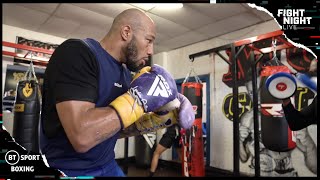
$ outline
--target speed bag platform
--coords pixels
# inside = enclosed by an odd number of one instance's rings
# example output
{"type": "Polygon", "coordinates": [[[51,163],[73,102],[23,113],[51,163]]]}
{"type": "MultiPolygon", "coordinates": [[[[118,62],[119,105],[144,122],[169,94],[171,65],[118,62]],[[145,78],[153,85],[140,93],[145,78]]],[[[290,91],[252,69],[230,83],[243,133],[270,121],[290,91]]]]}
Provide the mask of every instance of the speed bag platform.
{"type": "Polygon", "coordinates": [[[35,80],[34,80],[24,80],[19,82],[16,89],[17,91],[16,99],[14,107],[14,113],[13,136],[15,141],[28,150],[26,151],[31,151],[37,153],[39,152],[38,143],[38,128],[40,109],[39,85],[35,80]]]}
{"type": "Polygon", "coordinates": [[[182,170],[183,176],[200,177],[206,176],[205,175],[204,152],[203,140],[202,125],[202,90],[203,84],[196,82],[188,82],[182,84],[182,94],[186,96],[191,103],[193,107],[195,114],[195,120],[191,128],[187,130],[190,133],[186,133],[184,138],[185,142],[183,142],[182,150],[183,154],[182,161],[182,170]]]}
{"type": "Polygon", "coordinates": [[[278,152],[283,152],[291,150],[296,147],[296,141],[295,134],[290,128],[283,112],[282,105],[282,100],[271,95],[268,89],[266,81],[271,76],[277,73],[281,72],[286,73],[291,73],[287,66],[265,66],[261,72],[261,79],[262,85],[260,93],[261,107],[261,134],[262,142],[267,149],[278,152]]]}

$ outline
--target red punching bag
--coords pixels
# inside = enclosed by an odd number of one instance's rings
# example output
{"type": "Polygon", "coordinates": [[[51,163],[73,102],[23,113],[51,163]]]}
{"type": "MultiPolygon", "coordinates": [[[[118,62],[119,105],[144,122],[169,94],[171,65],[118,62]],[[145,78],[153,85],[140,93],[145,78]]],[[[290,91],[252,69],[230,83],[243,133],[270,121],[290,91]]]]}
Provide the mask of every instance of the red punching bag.
{"type": "Polygon", "coordinates": [[[182,130],[181,135],[183,147],[182,145],[182,151],[183,155],[182,158],[182,170],[183,176],[190,177],[188,176],[196,177],[196,176],[200,177],[205,176],[204,153],[203,141],[202,128],[202,87],[203,85],[199,82],[188,82],[182,84],[182,94],[186,96],[189,100],[193,106],[195,113],[195,120],[193,125],[191,129],[186,130],[182,130]]]}
{"type": "Polygon", "coordinates": [[[281,64],[276,66],[265,66],[261,72],[261,79],[262,85],[260,93],[261,101],[261,134],[262,142],[267,149],[278,152],[283,152],[288,151],[296,147],[295,139],[295,135],[293,131],[289,127],[285,118],[282,108],[282,100],[276,98],[271,95],[266,86],[266,82],[267,78],[274,74],[279,72],[283,72],[290,73],[290,70],[284,65],[281,64]]]}

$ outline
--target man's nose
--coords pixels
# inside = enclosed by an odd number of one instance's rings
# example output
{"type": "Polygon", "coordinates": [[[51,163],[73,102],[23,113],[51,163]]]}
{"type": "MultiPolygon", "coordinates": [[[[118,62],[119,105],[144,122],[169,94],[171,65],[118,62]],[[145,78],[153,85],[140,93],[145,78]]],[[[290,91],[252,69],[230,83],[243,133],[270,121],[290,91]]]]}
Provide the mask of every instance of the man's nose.
{"type": "Polygon", "coordinates": [[[153,44],[149,46],[148,47],[147,52],[148,56],[149,56],[153,55],[154,51],[153,53],[154,49],[153,51],[153,44]]]}

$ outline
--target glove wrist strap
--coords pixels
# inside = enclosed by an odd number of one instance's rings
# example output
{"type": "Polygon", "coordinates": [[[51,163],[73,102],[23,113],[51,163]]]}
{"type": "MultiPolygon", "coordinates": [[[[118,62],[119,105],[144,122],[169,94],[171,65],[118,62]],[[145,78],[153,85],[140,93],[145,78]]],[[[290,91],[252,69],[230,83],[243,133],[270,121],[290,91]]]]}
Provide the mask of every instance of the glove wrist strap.
{"type": "Polygon", "coordinates": [[[124,129],[132,124],[141,117],[144,113],[143,108],[137,104],[133,98],[128,94],[130,93],[125,93],[114,100],[110,105],[111,106],[116,110],[118,114],[121,119],[123,126],[124,129]]]}

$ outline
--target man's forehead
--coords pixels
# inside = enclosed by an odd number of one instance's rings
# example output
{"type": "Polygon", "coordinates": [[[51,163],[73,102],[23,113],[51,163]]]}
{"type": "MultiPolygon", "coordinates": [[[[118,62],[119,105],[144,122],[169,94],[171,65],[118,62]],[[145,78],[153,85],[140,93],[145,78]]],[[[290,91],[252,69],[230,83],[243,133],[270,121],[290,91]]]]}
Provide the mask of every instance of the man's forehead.
{"type": "Polygon", "coordinates": [[[154,26],[145,24],[143,27],[142,27],[137,28],[141,30],[147,35],[145,36],[150,36],[154,39],[156,35],[156,30],[154,26]]]}

